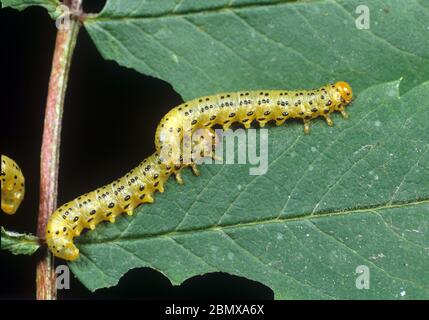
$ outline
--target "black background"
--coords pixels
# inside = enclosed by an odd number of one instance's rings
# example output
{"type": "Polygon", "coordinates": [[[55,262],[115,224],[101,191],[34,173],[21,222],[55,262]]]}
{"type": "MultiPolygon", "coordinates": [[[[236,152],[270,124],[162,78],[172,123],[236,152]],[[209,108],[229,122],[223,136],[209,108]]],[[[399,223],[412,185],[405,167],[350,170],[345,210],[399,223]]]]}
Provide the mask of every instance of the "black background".
{"type": "MultiPolygon", "coordinates": [[[[81,194],[94,189],[122,175],[152,153],[155,129],[159,120],[172,107],[182,102],[181,98],[168,83],[120,66],[115,62],[103,60],[85,30],[81,28],[72,63],[64,110],[62,134],[59,187],[59,205],[81,194]]],[[[0,153],[5,154],[17,161],[26,176],[26,197],[17,214],[13,216],[0,215],[0,223],[5,229],[35,234],[36,228],[39,188],[39,160],[44,111],[56,31],[55,25],[44,9],[33,7],[20,12],[8,8],[0,10],[0,74],[1,80],[0,93],[0,153]]],[[[196,299],[200,298],[272,299],[274,294],[268,287],[253,281],[222,273],[214,273],[189,279],[180,286],[174,288],[165,276],[147,267],[130,271],[121,280],[117,287],[90,292],[72,276],[71,289],[59,291],[59,299],[137,298],[196,299]]],[[[26,256],[14,256],[8,252],[0,251],[0,298],[7,299],[24,298],[35,299],[35,267],[40,255],[26,256]]],[[[102,8],[104,1],[84,1],[85,12],[97,12],[102,8]]]]}

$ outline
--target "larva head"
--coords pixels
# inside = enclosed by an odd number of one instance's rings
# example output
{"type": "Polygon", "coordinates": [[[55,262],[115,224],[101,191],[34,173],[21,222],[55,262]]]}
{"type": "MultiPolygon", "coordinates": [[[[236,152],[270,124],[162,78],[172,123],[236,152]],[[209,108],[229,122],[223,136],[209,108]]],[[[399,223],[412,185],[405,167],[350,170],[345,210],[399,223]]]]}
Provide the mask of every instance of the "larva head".
{"type": "Polygon", "coordinates": [[[54,255],[55,256],[65,260],[72,261],[77,259],[79,255],[79,251],[76,246],[75,246],[71,240],[64,237],[56,237],[58,238],[54,238],[49,241],[47,239],[47,243],[49,248],[54,255]]]}
{"type": "Polygon", "coordinates": [[[24,196],[24,192],[10,191],[8,192],[3,189],[2,188],[1,197],[1,208],[3,212],[10,215],[15,214],[19,206],[22,201],[24,196]]]}
{"type": "Polygon", "coordinates": [[[78,258],[79,254],[79,250],[77,248],[73,243],[73,238],[69,235],[65,235],[63,231],[64,227],[61,226],[61,222],[54,219],[50,219],[47,226],[46,237],[46,242],[49,248],[54,255],[55,256],[67,260],[72,261],[78,258]]]}
{"type": "Polygon", "coordinates": [[[350,85],[346,82],[338,81],[340,82],[335,83],[335,88],[338,89],[339,92],[342,98],[346,103],[347,104],[351,102],[353,97],[352,89],[351,89],[350,85]]]}

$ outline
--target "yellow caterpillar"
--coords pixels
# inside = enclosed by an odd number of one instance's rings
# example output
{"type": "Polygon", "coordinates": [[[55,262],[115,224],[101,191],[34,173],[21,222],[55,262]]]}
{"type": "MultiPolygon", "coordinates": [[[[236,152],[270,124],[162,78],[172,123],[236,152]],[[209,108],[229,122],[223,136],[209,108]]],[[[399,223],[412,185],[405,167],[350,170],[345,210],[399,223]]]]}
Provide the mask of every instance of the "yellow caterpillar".
{"type": "Polygon", "coordinates": [[[24,197],[25,191],[25,180],[21,170],[15,161],[4,155],[1,155],[1,207],[4,212],[11,215],[14,214],[20,205],[24,197]]]}
{"type": "Polygon", "coordinates": [[[294,91],[274,90],[247,91],[226,93],[203,97],[184,103],[174,108],[164,116],[157,128],[155,140],[156,152],[121,178],[105,186],[79,197],[57,209],[50,218],[46,230],[46,243],[55,256],[68,260],[75,260],[79,255],[79,251],[73,243],[73,238],[79,235],[83,229],[94,229],[99,222],[106,221],[115,222],[115,217],[124,212],[131,215],[136,207],[143,203],[153,203],[153,193],[157,191],[163,192],[163,186],[171,174],[175,174],[177,182],[183,183],[179,171],[189,165],[197,176],[198,173],[195,162],[199,157],[191,146],[191,161],[187,163],[183,161],[184,154],[182,146],[187,134],[202,128],[208,129],[211,134],[200,143],[204,144],[214,137],[212,126],[221,125],[225,131],[232,123],[239,122],[247,129],[255,119],[262,128],[268,121],[275,121],[276,125],[280,125],[290,118],[303,119],[305,134],[310,132],[310,120],[322,116],[330,126],[334,125],[329,115],[335,111],[341,112],[344,118],[348,118],[345,108],[352,100],[352,88],[345,82],[338,82],[313,90],[298,90],[294,91]]]}

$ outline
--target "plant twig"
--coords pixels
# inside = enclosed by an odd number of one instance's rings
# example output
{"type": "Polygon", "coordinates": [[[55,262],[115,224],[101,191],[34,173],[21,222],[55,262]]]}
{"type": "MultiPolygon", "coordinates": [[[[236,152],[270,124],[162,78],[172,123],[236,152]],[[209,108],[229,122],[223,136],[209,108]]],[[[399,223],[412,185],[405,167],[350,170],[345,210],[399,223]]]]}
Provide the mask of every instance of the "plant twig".
{"type": "MultiPolygon", "coordinates": [[[[72,14],[68,25],[63,28],[58,30],[52,64],[45,115],[41,152],[40,179],[40,188],[39,211],[37,231],[37,236],[41,239],[45,238],[46,225],[50,215],[55,209],[57,205],[58,178],[61,125],[65,95],[71,61],[80,25],[78,18],[72,14]]],[[[51,300],[56,299],[56,280],[53,257],[46,248],[45,255],[37,264],[36,277],[36,298],[39,300],[51,300]]],[[[71,8],[71,12],[80,13],[82,0],[72,0],[65,3],[71,8]]]]}

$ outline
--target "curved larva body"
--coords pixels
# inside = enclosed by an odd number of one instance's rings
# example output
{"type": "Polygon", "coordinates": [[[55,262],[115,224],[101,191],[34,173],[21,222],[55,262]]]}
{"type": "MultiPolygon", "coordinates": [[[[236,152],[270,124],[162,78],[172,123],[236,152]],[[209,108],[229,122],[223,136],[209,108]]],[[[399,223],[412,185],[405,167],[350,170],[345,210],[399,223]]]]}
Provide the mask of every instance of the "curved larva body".
{"type": "Polygon", "coordinates": [[[8,214],[14,214],[20,205],[24,197],[25,191],[25,180],[21,170],[15,161],[4,155],[1,155],[1,207],[4,212],[8,214]]]}
{"type": "Polygon", "coordinates": [[[124,212],[130,215],[133,213],[133,209],[143,203],[153,203],[153,193],[157,191],[163,192],[163,185],[168,178],[173,172],[173,170],[169,170],[160,162],[158,154],[153,154],[142,162],[135,168],[119,179],[105,186],[77,198],[72,201],[65,204],[58,208],[49,219],[46,230],[46,241],[48,246],[55,256],[68,260],[74,260],[79,256],[79,251],[73,243],[73,238],[80,235],[83,229],[94,229],[96,225],[103,221],[115,222],[115,217],[124,212]]]}
{"type": "Polygon", "coordinates": [[[337,83],[313,90],[286,91],[282,90],[262,91],[247,91],[221,94],[199,98],[182,104],[172,109],[161,121],[157,128],[155,142],[157,152],[145,160],[137,167],[121,178],[110,184],[82,196],[62,206],[55,211],[48,222],[46,237],[47,244],[55,256],[68,260],[73,260],[78,257],[79,251],[73,243],[73,238],[79,235],[84,228],[94,229],[97,224],[103,221],[114,222],[116,216],[124,212],[131,215],[134,208],[143,203],[153,203],[153,192],[158,191],[163,192],[163,185],[171,174],[175,174],[177,181],[181,184],[180,170],[187,165],[191,166],[195,174],[199,174],[194,163],[198,156],[188,164],[184,164],[181,144],[185,138],[184,133],[193,133],[196,129],[205,128],[211,130],[212,125],[221,124],[225,130],[234,122],[241,122],[247,129],[255,119],[262,126],[273,119],[277,125],[283,124],[288,118],[296,118],[303,119],[305,133],[309,133],[309,120],[323,115],[329,125],[333,125],[329,114],[337,110],[347,117],[344,107],[352,101],[352,92],[350,86],[344,82],[337,83]]]}

